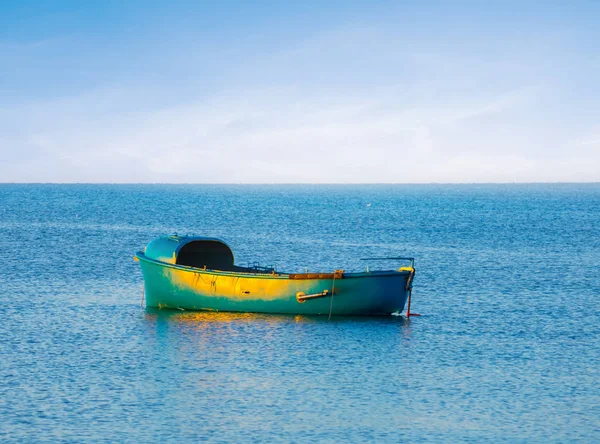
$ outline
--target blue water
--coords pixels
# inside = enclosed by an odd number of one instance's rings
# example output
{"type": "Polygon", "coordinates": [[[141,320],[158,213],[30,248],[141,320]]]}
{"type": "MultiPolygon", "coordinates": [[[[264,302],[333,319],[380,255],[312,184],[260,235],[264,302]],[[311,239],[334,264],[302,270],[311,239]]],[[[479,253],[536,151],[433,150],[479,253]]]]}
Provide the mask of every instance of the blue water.
{"type": "Polygon", "coordinates": [[[218,441],[483,441],[600,441],[600,184],[581,185],[272,186],[56,185],[0,185],[0,441],[195,441],[206,438],[218,441]],[[412,309],[423,317],[345,318],[155,311],[140,308],[142,277],[132,255],[157,235],[175,232],[223,237],[232,247],[238,264],[259,261],[284,271],[350,269],[364,267],[357,257],[389,255],[417,257],[412,309]]]}

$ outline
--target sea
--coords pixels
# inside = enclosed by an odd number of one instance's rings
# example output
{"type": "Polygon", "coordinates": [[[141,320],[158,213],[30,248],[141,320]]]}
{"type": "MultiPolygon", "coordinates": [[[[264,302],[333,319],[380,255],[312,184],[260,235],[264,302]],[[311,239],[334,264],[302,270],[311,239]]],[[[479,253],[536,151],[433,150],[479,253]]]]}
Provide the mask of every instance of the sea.
{"type": "Polygon", "coordinates": [[[173,185],[1,184],[0,195],[0,442],[600,442],[600,184],[412,185],[173,185]],[[219,237],[231,245],[238,265],[257,262],[290,272],[395,268],[399,265],[359,260],[368,257],[414,256],[416,269],[411,310],[422,316],[342,317],[193,312],[144,308],[142,298],[143,279],[133,255],[157,236],[173,233],[219,237]]]}

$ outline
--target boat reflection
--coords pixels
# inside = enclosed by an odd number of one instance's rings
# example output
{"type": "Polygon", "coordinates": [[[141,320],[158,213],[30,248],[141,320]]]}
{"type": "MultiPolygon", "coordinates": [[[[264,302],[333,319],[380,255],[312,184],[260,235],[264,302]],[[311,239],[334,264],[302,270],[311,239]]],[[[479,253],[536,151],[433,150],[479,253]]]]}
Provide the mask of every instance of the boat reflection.
{"type": "Polygon", "coordinates": [[[163,308],[145,307],[145,319],[152,322],[170,323],[177,324],[213,324],[242,323],[273,324],[287,324],[291,323],[302,324],[359,323],[372,324],[376,323],[394,324],[402,326],[409,326],[411,321],[403,316],[381,316],[377,317],[355,316],[332,316],[330,320],[327,315],[298,315],[228,312],[198,311],[176,310],[163,308]]]}

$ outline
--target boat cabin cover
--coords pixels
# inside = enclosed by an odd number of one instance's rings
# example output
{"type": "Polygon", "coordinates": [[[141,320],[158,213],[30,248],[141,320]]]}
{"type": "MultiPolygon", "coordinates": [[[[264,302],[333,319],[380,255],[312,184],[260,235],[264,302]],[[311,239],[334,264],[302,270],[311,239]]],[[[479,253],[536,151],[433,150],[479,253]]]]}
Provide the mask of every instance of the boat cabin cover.
{"type": "Polygon", "coordinates": [[[220,239],[203,237],[197,237],[179,236],[175,235],[160,237],[150,242],[146,247],[145,252],[145,256],[151,259],[167,263],[200,268],[205,268],[215,270],[234,270],[234,256],[232,251],[228,245],[220,239]]]}

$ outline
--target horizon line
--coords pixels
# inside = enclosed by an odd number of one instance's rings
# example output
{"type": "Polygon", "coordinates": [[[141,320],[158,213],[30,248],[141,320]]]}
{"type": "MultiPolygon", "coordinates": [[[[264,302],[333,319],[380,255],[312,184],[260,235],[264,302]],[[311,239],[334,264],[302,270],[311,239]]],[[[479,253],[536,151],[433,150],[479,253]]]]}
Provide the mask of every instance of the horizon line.
{"type": "Polygon", "coordinates": [[[553,182],[549,181],[537,182],[518,182],[513,182],[0,182],[0,185],[179,185],[183,186],[188,185],[218,185],[229,186],[233,185],[238,186],[276,186],[283,185],[287,186],[326,185],[342,186],[353,185],[366,185],[370,186],[377,185],[572,185],[576,184],[583,185],[587,185],[600,184],[600,181],[559,181],[553,182]]]}

